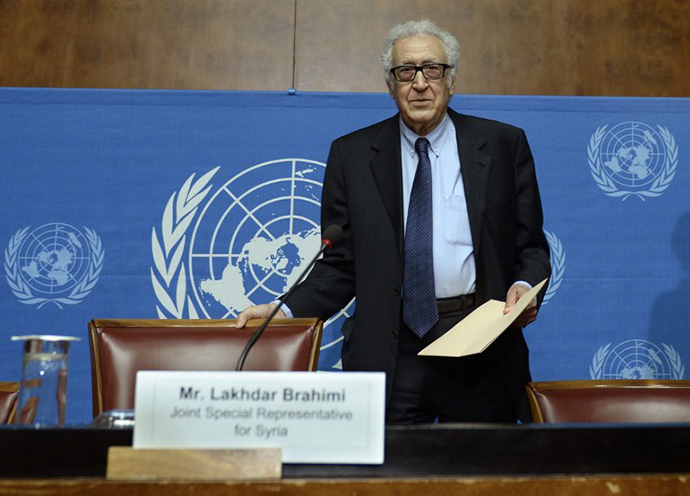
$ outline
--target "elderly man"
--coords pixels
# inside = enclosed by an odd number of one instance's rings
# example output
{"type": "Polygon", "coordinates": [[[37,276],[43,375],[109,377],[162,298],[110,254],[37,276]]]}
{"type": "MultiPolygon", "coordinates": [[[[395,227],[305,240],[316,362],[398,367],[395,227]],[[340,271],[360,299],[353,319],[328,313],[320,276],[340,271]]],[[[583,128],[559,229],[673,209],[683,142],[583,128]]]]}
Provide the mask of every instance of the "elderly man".
{"type": "MultiPolygon", "coordinates": [[[[321,226],[341,225],[344,232],[343,242],[324,256],[286,302],[288,315],[328,318],[356,296],[356,314],[343,325],[342,365],[345,371],[384,371],[387,375],[387,422],[392,423],[455,422],[503,422],[530,421],[524,386],[530,379],[527,348],[521,328],[535,320],[539,303],[535,300],[510,328],[482,354],[460,358],[417,357],[417,353],[488,299],[506,299],[506,313],[529,288],[550,275],[549,248],[542,230],[542,212],[532,156],[523,131],[507,124],[459,114],[447,107],[455,87],[459,45],[454,37],[428,20],[401,24],[392,29],[383,47],[382,61],[389,90],[399,110],[399,115],[335,140],[330,150],[323,187],[321,226]]],[[[274,304],[253,306],[238,315],[238,327],[243,327],[248,319],[267,317],[274,304]]]]}

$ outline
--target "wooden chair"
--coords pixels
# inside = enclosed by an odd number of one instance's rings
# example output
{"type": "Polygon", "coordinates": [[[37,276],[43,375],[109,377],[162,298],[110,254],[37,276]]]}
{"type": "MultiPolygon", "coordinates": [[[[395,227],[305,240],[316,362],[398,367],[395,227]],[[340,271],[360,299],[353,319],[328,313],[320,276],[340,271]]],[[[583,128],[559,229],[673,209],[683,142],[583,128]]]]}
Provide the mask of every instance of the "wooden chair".
{"type": "MultiPolygon", "coordinates": [[[[92,373],[93,413],[95,417],[104,411],[115,409],[132,409],[134,405],[134,393],[136,372],[140,370],[166,370],[233,371],[244,347],[262,320],[251,320],[244,329],[236,330],[234,320],[155,320],[121,319],[117,320],[94,320],[89,323],[89,333],[92,373]]],[[[317,319],[274,319],[249,353],[243,370],[264,371],[313,371],[317,369],[323,323],[317,319]]]]}
{"type": "Polygon", "coordinates": [[[19,388],[19,383],[15,382],[0,382],[0,424],[7,424],[12,423],[16,410],[19,388]]]}
{"type": "Polygon", "coordinates": [[[527,384],[527,392],[534,423],[667,423],[690,422],[690,381],[680,380],[584,380],[574,381],[532,382],[527,384]]]}

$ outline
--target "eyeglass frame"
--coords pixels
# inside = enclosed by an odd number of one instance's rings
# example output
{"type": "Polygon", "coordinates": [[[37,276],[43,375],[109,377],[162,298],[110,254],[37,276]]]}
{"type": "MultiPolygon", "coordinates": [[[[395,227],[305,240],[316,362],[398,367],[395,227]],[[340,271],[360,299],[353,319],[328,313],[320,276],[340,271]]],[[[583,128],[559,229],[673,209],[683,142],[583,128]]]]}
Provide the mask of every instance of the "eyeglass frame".
{"type": "Polygon", "coordinates": [[[389,71],[392,75],[394,80],[399,83],[411,83],[416,79],[417,73],[421,72],[425,80],[430,81],[437,81],[443,79],[448,69],[452,69],[453,65],[442,63],[429,63],[417,66],[405,64],[391,68],[389,71]],[[428,78],[424,72],[424,68],[432,65],[440,66],[444,69],[440,77],[433,79],[428,78]],[[410,68],[415,70],[414,76],[408,81],[402,81],[397,79],[395,71],[402,68],[410,68]]]}

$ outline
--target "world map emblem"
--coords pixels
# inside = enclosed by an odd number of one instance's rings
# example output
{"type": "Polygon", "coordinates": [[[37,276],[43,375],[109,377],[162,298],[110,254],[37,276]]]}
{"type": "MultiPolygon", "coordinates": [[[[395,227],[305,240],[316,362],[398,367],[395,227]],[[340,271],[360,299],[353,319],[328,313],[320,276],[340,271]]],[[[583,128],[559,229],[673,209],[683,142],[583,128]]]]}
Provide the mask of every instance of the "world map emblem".
{"type": "Polygon", "coordinates": [[[4,263],[7,281],[12,291],[21,303],[41,307],[48,303],[54,304],[60,308],[64,305],[73,305],[81,302],[90,292],[98,281],[103,265],[105,252],[100,239],[94,231],[86,227],[80,230],[66,223],[49,223],[30,231],[30,226],[18,230],[12,238],[5,250],[4,263]]]}
{"type": "Polygon", "coordinates": [[[631,196],[636,196],[643,200],[659,196],[668,188],[674,177],[678,164],[678,148],[674,137],[668,129],[657,125],[656,129],[642,122],[628,121],[616,125],[608,129],[608,125],[600,126],[592,135],[587,149],[591,175],[599,188],[609,197],[620,197],[624,200],[631,196]]]}
{"type": "MultiPolygon", "coordinates": [[[[273,302],[292,286],[320,246],[320,200],[325,164],[307,159],[282,159],[263,163],[247,168],[216,187],[211,182],[222,169],[218,167],[197,178],[193,173],[178,191],[172,194],[164,211],[161,227],[152,231],[152,250],[154,263],[151,271],[152,285],[158,301],[156,308],[160,318],[202,318],[217,319],[234,318],[249,305],[273,302]]],[[[352,313],[353,302],[325,323],[320,358],[320,369],[339,368],[342,321],[352,313]]]]}
{"type": "Polygon", "coordinates": [[[684,366],[678,352],[670,345],[662,343],[661,347],[644,339],[632,339],[622,342],[611,349],[611,343],[600,347],[596,353],[590,366],[590,378],[595,379],[684,379],[684,366]]]}

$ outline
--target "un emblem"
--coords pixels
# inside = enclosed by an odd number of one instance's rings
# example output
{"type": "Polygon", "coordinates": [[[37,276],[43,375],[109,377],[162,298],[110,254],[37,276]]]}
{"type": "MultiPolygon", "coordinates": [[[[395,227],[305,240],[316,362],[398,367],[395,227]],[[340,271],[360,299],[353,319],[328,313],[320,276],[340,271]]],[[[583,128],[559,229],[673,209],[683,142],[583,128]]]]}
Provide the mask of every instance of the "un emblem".
{"type": "MultiPolygon", "coordinates": [[[[153,288],[158,300],[157,311],[160,318],[207,318],[214,319],[235,318],[246,306],[271,302],[288,290],[317,251],[321,241],[319,224],[322,181],[325,164],[307,159],[282,159],[259,164],[242,171],[214,190],[211,181],[220,168],[215,168],[199,178],[192,174],[179,191],[173,193],[165,209],[160,230],[152,229],[153,267],[151,273],[153,288]]],[[[339,330],[344,319],[349,317],[353,302],[326,322],[320,359],[325,368],[337,367],[340,353],[338,344],[342,339],[339,330]]]]}
{"type": "Polygon", "coordinates": [[[64,305],[72,305],[81,302],[90,292],[97,282],[103,266],[104,250],[100,239],[94,231],[85,227],[83,231],[65,223],[50,223],[37,228],[29,232],[30,227],[21,228],[11,239],[5,250],[5,268],[7,281],[12,291],[22,304],[37,304],[39,308],[48,303],[52,303],[60,308],[64,305]]]}
{"type": "Polygon", "coordinates": [[[607,125],[598,128],[592,135],[587,149],[588,153],[590,171],[597,185],[610,197],[620,197],[624,200],[631,196],[636,196],[642,199],[660,196],[670,184],[674,177],[678,163],[678,148],[674,138],[668,129],[660,126],[655,129],[641,122],[630,121],[621,123],[607,130],[607,125]]]}
{"type": "Polygon", "coordinates": [[[590,369],[590,378],[595,379],[684,379],[684,366],[678,353],[672,346],[662,343],[663,350],[651,342],[640,339],[626,340],[610,350],[611,343],[600,347],[593,359],[590,369]]]}
{"type": "Polygon", "coordinates": [[[565,269],[566,254],[561,242],[555,233],[544,230],[544,231],[550,250],[551,275],[546,293],[545,294],[542,304],[547,304],[553,297],[562,283],[565,269]]]}

